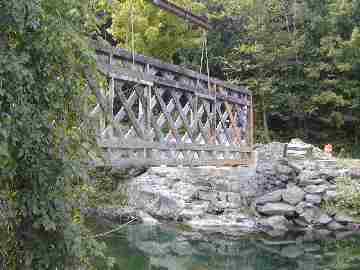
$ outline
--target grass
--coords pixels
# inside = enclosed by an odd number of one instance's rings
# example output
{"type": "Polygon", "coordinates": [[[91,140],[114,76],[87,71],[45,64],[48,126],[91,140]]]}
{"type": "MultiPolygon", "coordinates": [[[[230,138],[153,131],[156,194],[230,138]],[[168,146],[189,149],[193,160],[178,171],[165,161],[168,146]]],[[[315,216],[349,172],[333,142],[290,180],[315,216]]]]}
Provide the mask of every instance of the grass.
{"type": "Polygon", "coordinates": [[[337,162],[339,166],[346,168],[360,168],[360,159],[353,159],[343,158],[339,158],[338,160],[337,158],[337,162]]]}

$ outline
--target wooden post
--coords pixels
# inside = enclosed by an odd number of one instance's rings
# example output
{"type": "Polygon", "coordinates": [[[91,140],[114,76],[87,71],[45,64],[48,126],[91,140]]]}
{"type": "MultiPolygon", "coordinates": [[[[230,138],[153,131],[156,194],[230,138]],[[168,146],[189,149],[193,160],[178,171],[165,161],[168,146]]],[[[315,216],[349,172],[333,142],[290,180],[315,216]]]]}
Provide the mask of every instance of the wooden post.
{"type": "Polygon", "coordinates": [[[256,153],[257,152],[253,151],[254,139],[254,127],[255,121],[254,114],[254,110],[253,97],[251,93],[250,98],[250,104],[251,108],[250,113],[250,146],[249,144],[251,151],[251,162],[253,166],[256,166],[256,153]]]}

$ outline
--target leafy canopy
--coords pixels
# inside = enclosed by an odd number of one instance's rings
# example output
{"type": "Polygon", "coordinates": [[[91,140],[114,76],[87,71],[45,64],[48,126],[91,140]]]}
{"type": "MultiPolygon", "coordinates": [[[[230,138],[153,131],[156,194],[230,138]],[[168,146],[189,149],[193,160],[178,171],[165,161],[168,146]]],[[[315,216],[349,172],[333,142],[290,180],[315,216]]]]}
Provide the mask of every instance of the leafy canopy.
{"type": "Polygon", "coordinates": [[[82,223],[80,207],[81,197],[81,188],[84,184],[84,176],[80,158],[87,157],[87,151],[83,147],[83,130],[79,123],[85,118],[82,109],[85,80],[82,71],[82,67],[92,62],[87,36],[94,28],[94,16],[87,0],[9,0],[0,2],[0,200],[3,207],[0,211],[6,217],[0,224],[5,238],[0,244],[2,269],[74,269],[84,264],[91,265],[88,258],[102,255],[102,247],[96,242],[89,239],[82,223]]]}
{"type": "MultiPolygon", "coordinates": [[[[200,30],[196,30],[192,28],[191,24],[178,17],[163,10],[145,0],[117,0],[112,2],[110,10],[112,19],[112,25],[110,31],[119,42],[119,46],[132,51],[132,42],[134,39],[134,46],[136,53],[143,54],[159,58],[167,61],[171,61],[177,50],[181,48],[188,48],[199,47],[201,40],[200,30]]],[[[175,0],[174,3],[191,11],[196,14],[203,12],[206,8],[201,3],[190,0],[175,0]]]]}

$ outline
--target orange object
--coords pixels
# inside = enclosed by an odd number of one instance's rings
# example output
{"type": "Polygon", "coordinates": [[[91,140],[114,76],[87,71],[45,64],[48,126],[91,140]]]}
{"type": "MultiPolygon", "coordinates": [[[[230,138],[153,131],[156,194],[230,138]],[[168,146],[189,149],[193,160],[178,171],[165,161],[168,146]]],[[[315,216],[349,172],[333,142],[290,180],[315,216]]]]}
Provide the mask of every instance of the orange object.
{"type": "Polygon", "coordinates": [[[324,147],[324,152],[330,154],[332,153],[332,145],[330,144],[326,144],[324,147]]]}

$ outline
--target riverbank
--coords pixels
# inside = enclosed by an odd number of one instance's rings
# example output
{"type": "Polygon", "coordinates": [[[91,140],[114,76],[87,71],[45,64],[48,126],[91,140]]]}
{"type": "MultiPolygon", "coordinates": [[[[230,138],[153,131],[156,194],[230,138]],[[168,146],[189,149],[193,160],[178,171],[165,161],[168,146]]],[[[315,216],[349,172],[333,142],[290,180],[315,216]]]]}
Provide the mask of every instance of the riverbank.
{"type": "Polygon", "coordinates": [[[360,179],[357,168],[351,165],[347,167],[338,160],[325,154],[321,150],[299,141],[292,141],[297,145],[298,153],[311,148],[311,154],[302,156],[293,151],[291,155],[284,156],[285,144],[277,143],[256,146],[258,159],[256,168],[217,168],[213,167],[201,168],[150,168],[145,173],[122,182],[120,186],[125,189],[128,199],[126,208],[121,208],[116,205],[100,207],[92,211],[97,215],[116,222],[125,222],[134,217],[147,224],[174,223],[189,230],[206,234],[222,234],[228,236],[237,236],[265,232],[273,237],[286,234],[294,231],[317,231],[324,234],[353,231],[358,229],[357,221],[350,217],[345,209],[340,210],[335,207],[339,193],[337,182],[343,183],[344,178],[356,182],[360,179]]]}

